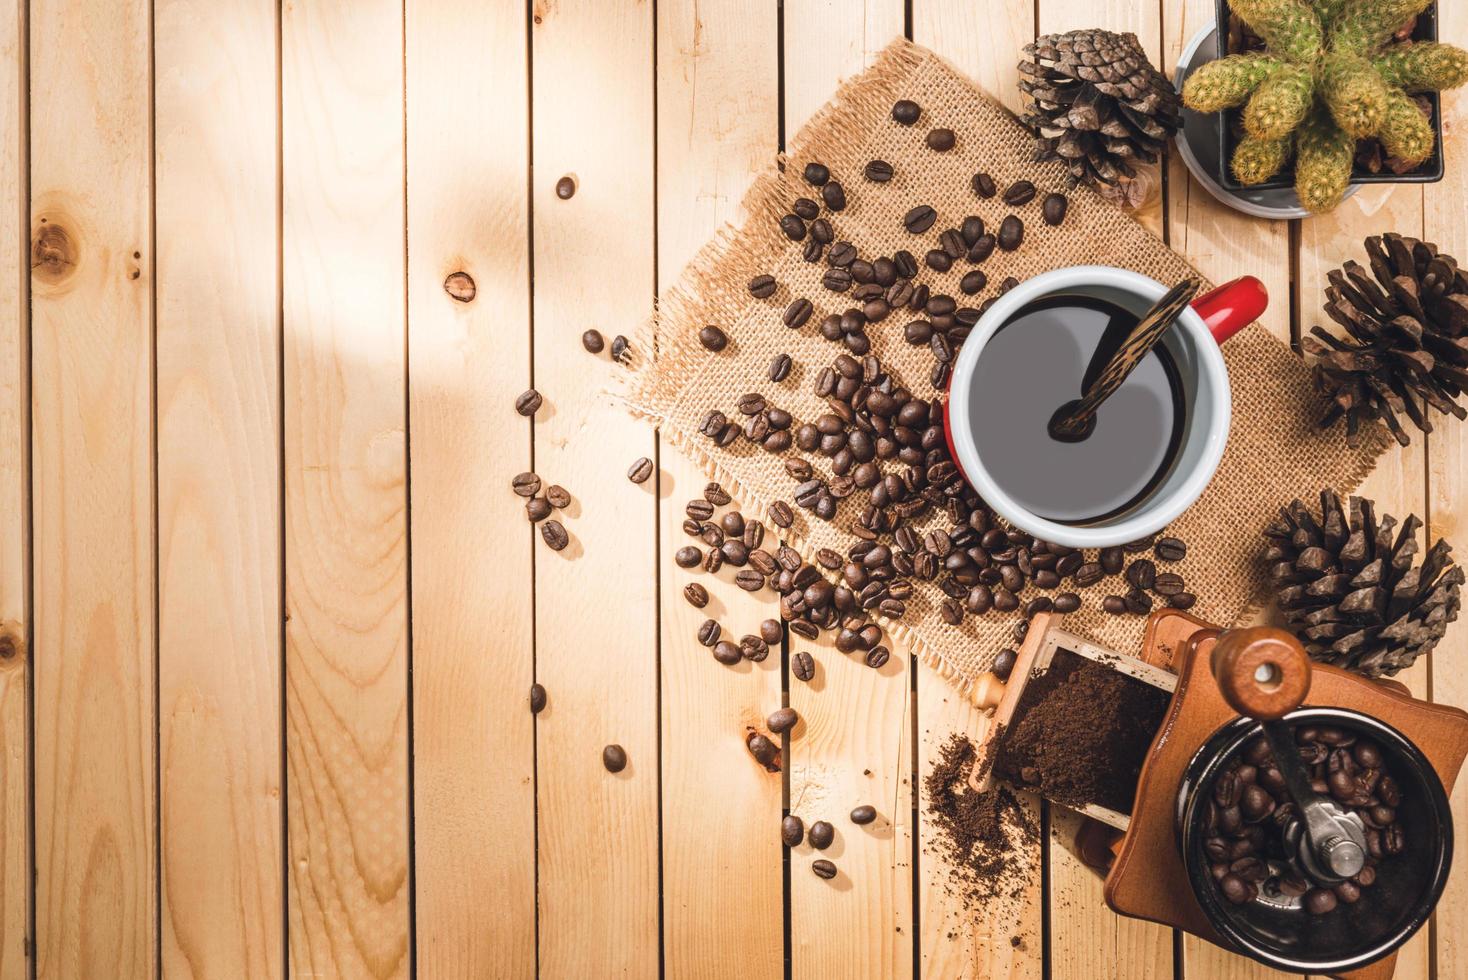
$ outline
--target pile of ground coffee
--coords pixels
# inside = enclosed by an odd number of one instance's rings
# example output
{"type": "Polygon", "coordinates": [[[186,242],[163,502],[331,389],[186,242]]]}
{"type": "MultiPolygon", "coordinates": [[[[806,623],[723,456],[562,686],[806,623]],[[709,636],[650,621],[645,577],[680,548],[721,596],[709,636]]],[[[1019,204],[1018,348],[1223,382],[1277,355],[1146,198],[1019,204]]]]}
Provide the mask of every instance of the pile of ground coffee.
{"type": "Polygon", "coordinates": [[[954,733],[941,750],[939,760],[924,781],[928,810],[939,834],[930,840],[933,851],[950,865],[953,887],[972,903],[997,898],[1021,899],[1037,867],[1023,856],[1040,842],[1040,828],[1034,816],[1018,801],[1011,790],[1001,784],[985,794],[969,788],[968,775],[978,760],[974,744],[962,733],[954,733]]]}
{"type": "Polygon", "coordinates": [[[1171,696],[1165,692],[1069,651],[1058,649],[1047,670],[1030,680],[1006,731],[996,741],[995,774],[1019,787],[1032,788],[1049,800],[1075,806],[1096,803],[1124,814],[1130,813],[1141,768],[1151,741],[1161,724],[1171,696]]]}

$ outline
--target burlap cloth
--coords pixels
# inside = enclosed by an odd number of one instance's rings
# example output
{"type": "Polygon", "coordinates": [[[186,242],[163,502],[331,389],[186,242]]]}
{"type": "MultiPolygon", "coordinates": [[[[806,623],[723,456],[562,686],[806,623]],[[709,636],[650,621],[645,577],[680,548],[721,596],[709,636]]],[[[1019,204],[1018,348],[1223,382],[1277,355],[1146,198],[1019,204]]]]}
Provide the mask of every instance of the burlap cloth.
{"type": "MultiPolygon", "coordinates": [[[[758,392],[803,423],[827,411],[812,390],[814,378],[844,347],[821,338],[815,328],[825,316],[854,305],[849,295],[830,292],[819,281],[828,263],[807,263],[776,226],[798,196],[820,197],[801,177],[806,162],[823,162],[846,189],[848,207],[828,216],[839,240],[851,241],[867,259],[906,247],[921,259],[943,230],[976,213],[992,231],[1011,210],[1025,219],[1026,241],[1016,253],[996,252],[983,264],[990,286],[967,300],[956,287],[969,264],[961,259],[947,275],[922,267],[917,280],[975,306],[1009,274],[1020,279],[1078,262],[1123,266],[1169,284],[1197,271],[1124,213],[1084,187],[1067,191],[1072,202],[1063,226],[1051,228],[1040,221],[1039,203],[1049,190],[1067,190],[1061,166],[1033,163],[1030,134],[951,65],[926,49],[899,39],[884,50],[870,69],[847,81],[790,143],[789,154],[756,180],[743,202],[746,221],[709,241],[668,292],[636,351],[656,351],[655,358],[634,357],[625,398],[630,410],[656,424],[666,439],[695,459],[750,512],[765,516],[774,500],[789,501],[795,484],[783,467],[784,459],[741,440],[721,450],[698,431],[705,413],[716,407],[738,421],[735,401],[745,392],[758,392]],[[975,197],[970,179],[977,170],[990,172],[1001,190],[1015,179],[1028,178],[1041,189],[1033,202],[1018,209],[975,197]],[[939,221],[920,237],[906,233],[901,216],[920,202],[936,208],[939,221]],[[780,315],[799,296],[814,303],[814,315],[797,331],[784,327],[780,315]],[[904,127],[890,119],[891,104],[900,97],[915,100],[924,112],[916,126],[904,127]],[[696,334],[704,324],[719,324],[731,339],[722,353],[702,348],[696,334]],[[958,145],[948,153],[932,152],[923,141],[930,127],[954,129],[958,145]],[[865,181],[862,167],[873,158],[891,162],[897,175],[886,185],[865,181]],[[780,287],[768,300],[751,298],[746,284],[761,272],[773,274],[780,287]],[[768,363],[780,352],[790,353],[797,366],[781,384],[768,381],[768,363]]],[[[1287,346],[1254,324],[1224,345],[1234,398],[1231,435],[1219,470],[1202,498],[1168,530],[1190,546],[1186,560],[1166,568],[1180,572],[1198,598],[1193,614],[1227,625],[1248,614],[1261,596],[1260,531],[1284,503],[1330,486],[1347,493],[1361,482],[1384,446],[1380,438],[1357,450],[1347,450],[1339,430],[1318,435],[1312,424],[1317,408],[1306,368],[1287,346]]],[[[937,586],[921,581],[903,619],[882,625],[961,689],[988,666],[997,651],[1012,644],[1018,613],[969,616],[956,628],[939,618],[937,586]]],[[[930,350],[905,343],[901,328],[912,316],[900,309],[867,330],[884,367],[921,397],[932,397],[930,350]]],[[[1098,606],[1104,594],[1125,592],[1124,580],[1116,576],[1083,593],[1084,606],[1066,624],[1117,650],[1136,652],[1140,646],[1144,617],[1104,615],[1098,606]]],[[[842,502],[834,525],[796,507],[796,523],[781,536],[809,559],[819,547],[845,551],[856,539],[846,531],[866,500],[860,490],[842,502]]],[[[818,471],[829,478],[828,460],[809,454],[818,471]]],[[[1020,599],[1039,593],[1032,585],[1020,599]]]]}

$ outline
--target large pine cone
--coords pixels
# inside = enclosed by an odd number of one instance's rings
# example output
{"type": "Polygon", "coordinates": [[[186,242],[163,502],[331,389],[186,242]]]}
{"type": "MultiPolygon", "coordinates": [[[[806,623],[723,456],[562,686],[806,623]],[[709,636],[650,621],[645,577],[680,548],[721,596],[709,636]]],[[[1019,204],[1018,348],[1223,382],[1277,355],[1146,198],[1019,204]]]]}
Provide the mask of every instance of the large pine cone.
{"type": "Polygon", "coordinates": [[[1022,119],[1037,136],[1036,161],[1063,160],[1074,180],[1092,184],[1115,184],[1136,175],[1135,163],[1156,163],[1168,139],[1179,127],[1181,99],[1169,81],[1151,65],[1134,34],[1117,34],[1102,30],[1086,30],[1043,36],[1023,49],[1031,60],[1019,63],[1020,87],[1031,99],[1030,111],[1022,119]]]}
{"type": "Polygon", "coordinates": [[[1264,554],[1280,611],[1313,659],[1372,677],[1395,674],[1432,650],[1458,612],[1464,571],[1452,561],[1450,546],[1441,538],[1430,548],[1420,565],[1413,567],[1421,521],[1411,515],[1394,536],[1395,519],[1387,515],[1377,519],[1372,501],[1351,497],[1349,526],[1338,495],[1329,490],[1322,492],[1320,521],[1297,499],[1264,531],[1270,542],[1264,554]]]}
{"type": "Polygon", "coordinates": [[[1424,433],[1433,430],[1422,403],[1461,419],[1468,413],[1457,400],[1468,384],[1468,279],[1451,256],[1441,254],[1434,245],[1392,233],[1364,241],[1373,278],[1354,260],[1328,274],[1326,313],[1349,334],[1339,339],[1317,325],[1302,341],[1303,351],[1317,359],[1314,368],[1316,386],[1332,403],[1318,424],[1325,429],[1344,416],[1348,445],[1359,445],[1365,423],[1380,419],[1403,446],[1410,441],[1398,418],[1404,414],[1424,433]]]}

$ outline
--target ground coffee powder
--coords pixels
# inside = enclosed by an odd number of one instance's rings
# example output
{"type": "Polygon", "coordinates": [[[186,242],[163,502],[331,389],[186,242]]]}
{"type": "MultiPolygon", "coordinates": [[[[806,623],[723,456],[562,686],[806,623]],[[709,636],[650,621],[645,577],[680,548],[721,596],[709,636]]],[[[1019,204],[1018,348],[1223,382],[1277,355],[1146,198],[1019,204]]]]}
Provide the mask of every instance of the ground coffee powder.
{"type": "Polygon", "coordinates": [[[978,760],[974,744],[962,733],[954,733],[943,747],[938,762],[925,779],[924,787],[929,813],[938,831],[930,846],[952,867],[953,886],[971,903],[997,898],[1021,899],[1036,869],[1024,856],[1040,841],[1040,829],[1033,815],[1021,804],[1007,786],[999,785],[987,793],[977,793],[967,786],[969,773],[978,760]]]}

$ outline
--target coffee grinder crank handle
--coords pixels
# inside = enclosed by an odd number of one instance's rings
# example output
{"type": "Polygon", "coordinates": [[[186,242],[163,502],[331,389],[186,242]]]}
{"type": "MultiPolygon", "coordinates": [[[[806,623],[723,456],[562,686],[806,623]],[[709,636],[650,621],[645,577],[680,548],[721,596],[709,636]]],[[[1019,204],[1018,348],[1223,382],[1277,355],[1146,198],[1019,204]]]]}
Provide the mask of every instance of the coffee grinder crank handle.
{"type": "Polygon", "coordinates": [[[1227,631],[1216,643],[1209,663],[1223,699],[1239,714],[1259,721],[1288,791],[1302,817],[1304,833],[1299,835],[1298,853],[1303,870],[1322,884],[1333,884],[1352,877],[1362,869],[1366,855],[1364,829],[1359,818],[1339,807],[1334,801],[1315,792],[1302,763],[1291,728],[1281,720],[1302,703],[1310,688],[1311,662],[1299,641],[1286,631],[1266,626],[1227,631]]]}

